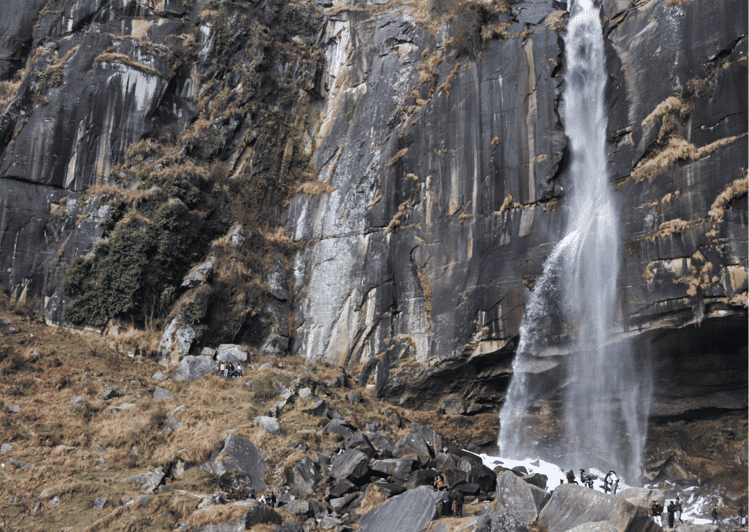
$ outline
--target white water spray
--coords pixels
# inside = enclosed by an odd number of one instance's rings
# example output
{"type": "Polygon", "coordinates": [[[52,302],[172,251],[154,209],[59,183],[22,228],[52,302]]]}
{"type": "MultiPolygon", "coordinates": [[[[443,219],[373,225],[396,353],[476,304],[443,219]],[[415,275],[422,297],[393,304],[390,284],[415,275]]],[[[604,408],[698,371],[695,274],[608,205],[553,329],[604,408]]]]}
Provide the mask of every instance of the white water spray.
{"type": "Polygon", "coordinates": [[[639,370],[625,343],[612,341],[612,331],[617,325],[617,279],[620,265],[618,216],[608,176],[605,146],[606,124],[603,101],[606,80],[602,31],[598,10],[590,0],[576,0],[572,8],[565,41],[566,49],[565,127],[572,153],[570,193],[567,198],[568,217],[564,239],[558,243],[548,258],[525,313],[513,369],[514,373],[500,417],[500,452],[503,457],[524,458],[539,438],[537,425],[528,414],[555,394],[562,397],[564,428],[563,449],[556,450],[567,468],[613,468],[633,481],[639,473],[644,445],[650,390],[647,372],[639,370]],[[544,362],[543,352],[553,352],[553,338],[567,337],[569,356],[563,357],[566,374],[564,381],[551,386],[548,378],[539,377],[547,369],[559,363],[544,362]]]}

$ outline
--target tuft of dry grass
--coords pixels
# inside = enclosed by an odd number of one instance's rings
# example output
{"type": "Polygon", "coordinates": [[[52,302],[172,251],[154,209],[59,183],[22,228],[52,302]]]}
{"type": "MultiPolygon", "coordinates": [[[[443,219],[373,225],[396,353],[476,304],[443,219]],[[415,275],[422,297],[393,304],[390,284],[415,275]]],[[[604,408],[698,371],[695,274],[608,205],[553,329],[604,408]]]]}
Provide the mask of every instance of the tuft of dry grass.
{"type": "Polygon", "coordinates": [[[297,188],[296,193],[302,192],[308,196],[314,196],[325,193],[329,194],[336,190],[336,187],[324,182],[320,181],[308,181],[300,184],[297,188]]]}
{"type": "Polygon", "coordinates": [[[103,53],[95,58],[93,68],[95,68],[100,64],[114,63],[121,64],[147,74],[160,77],[163,75],[159,71],[147,65],[137,62],[127,55],[119,53],[103,53]]]}
{"type": "Polygon", "coordinates": [[[658,118],[664,115],[680,111],[682,107],[682,101],[674,96],[670,96],[664,101],[659,104],[641,123],[642,127],[644,127],[658,118]]]}

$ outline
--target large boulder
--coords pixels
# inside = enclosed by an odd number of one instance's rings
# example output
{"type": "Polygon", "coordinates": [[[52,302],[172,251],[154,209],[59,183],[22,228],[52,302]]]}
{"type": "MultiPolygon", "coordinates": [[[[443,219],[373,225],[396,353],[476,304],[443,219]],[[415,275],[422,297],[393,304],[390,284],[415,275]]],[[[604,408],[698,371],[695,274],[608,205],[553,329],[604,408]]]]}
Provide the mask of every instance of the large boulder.
{"type": "Polygon", "coordinates": [[[200,355],[196,356],[188,355],[182,359],[175,370],[174,377],[176,381],[191,381],[205,376],[216,370],[216,364],[212,357],[200,355]]]}
{"type": "Polygon", "coordinates": [[[314,493],[316,484],[321,480],[321,467],[307,456],[285,469],[284,474],[286,480],[293,494],[298,497],[302,498],[306,498],[314,493]]]}
{"type": "Polygon", "coordinates": [[[412,458],[406,457],[408,458],[392,459],[374,460],[370,466],[372,471],[375,471],[399,480],[406,480],[410,475],[414,468],[414,463],[419,461],[412,458]]]}
{"type": "Polygon", "coordinates": [[[630,488],[616,494],[616,497],[623,499],[639,507],[647,509],[650,507],[650,503],[655,500],[656,501],[665,508],[665,496],[663,492],[657,489],[639,488],[630,488]]]}
{"type": "Polygon", "coordinates": [[[257,449],[251,440],[229,433],[221,450],[209,463],[209,469],[213,470],[219,478],[220,485],[227,491],[232,491],[246,494],[250,489],[262,492],[268,488],[263,479],[268,466],[265,462],[265,455],[257,449]]]}
{"type": "Polygon", "coordinates": [[[393,450],[393,454],[397,457],[401,457],[409,455],[416,455],[423,466],[434,458],[434,454],[423,435],[418,433],[412,433],[397,441],[393,450]]]}
{"type": "Polygon", "coordinates": [[[337,455],[333,461],[330,468],[330,476],[338,480],[345,478],[354,481],[363,477],[369,470],[369,459],[365,454],[357,450],[347,450],[337,455]]]}
{"type": "Polygon", "coordinates": [[[393,532],[420,531],[430,521],[437,517],[437,496],[433,489],[426,486],[422,486],[386,500],[383,504],[365,514],[359,521],[359,528],[361,532],[393,532]]]}
{"type": "Polygon", "coordinates": [[[618,497],[602,493],[582,486],[571,484],[563,484],[556,488],[551,498],[541,511],[537,521],[548,526],[548,532],[565,532],[579,525],[604,521],[608,521],[616,528],[617,532],[659,532],[661,528],[648,517],[646,510],[618,497]]]}
{"type": "Polygon", "coordinates": [[[220,362],[231,362],[232,364],[245,363],[248,359],[248,352],[240,346],[235,344],[220,344],[217,350],[216,360],[220,362]]]}
{"type": "Polygon", "coordinates": [[[511,471],[503,471],[497,476],[496,489],[496,493],[497,509],[504,509],[512,512],[524,522],[530,522],[535,521],[544,504],[549,500],[549,494],[544,490],[523,480],[511,471]]]}

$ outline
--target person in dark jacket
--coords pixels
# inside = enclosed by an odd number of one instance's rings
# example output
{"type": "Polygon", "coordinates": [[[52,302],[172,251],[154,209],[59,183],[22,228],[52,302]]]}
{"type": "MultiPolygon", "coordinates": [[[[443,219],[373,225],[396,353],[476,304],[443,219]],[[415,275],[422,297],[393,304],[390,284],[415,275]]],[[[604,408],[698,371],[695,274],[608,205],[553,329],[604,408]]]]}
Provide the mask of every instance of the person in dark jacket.
{"type": "Polygon", "coordinates": [[[739,508],[737,512],[738,521],[739,525],[743,527],[746,526],[747,511],[744,506],[743,503],[739,508]]]}
{"type": "Polygon", "coordinates": [[[719,524],[720,522],[720,517],[718,512],[717,507],[714,507],[711,513],[712,520],[712,524],[719,524]]]}
{"type": "Polygon", "coordinates": [[[683,510],[682,503],[679,497],[677,495],[675,503],[675,518],[678,523],[682,523],[681,516],[683,510]]]}
{"type": "Polygon", "coordinates": [[[661,526],[662,527],[663,526],[662,515],[663,511],[663,507],[660,503],[656,501],[652,508],[655,522],[661,526]]]}
{"type": "Polygon", "coordinates": [[[675,527],[674,526],[674,516],[676,508],[673,500],[668,504],[667,508],[668,516],[668,526],[671,528],[675,527]]]}
{"type": "Polygon", "coordinates": [[[576,484],[575,476],[573,470],[569,470],[566,475],[568,483],[571,484],[576,484]]]}

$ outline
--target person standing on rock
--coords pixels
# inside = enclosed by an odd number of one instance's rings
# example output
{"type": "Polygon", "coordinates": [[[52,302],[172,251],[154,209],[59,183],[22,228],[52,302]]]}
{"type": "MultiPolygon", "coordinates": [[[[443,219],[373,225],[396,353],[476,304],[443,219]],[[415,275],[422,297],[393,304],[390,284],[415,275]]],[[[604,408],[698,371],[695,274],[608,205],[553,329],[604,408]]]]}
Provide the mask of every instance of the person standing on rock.
{"type": "Polygon", "coordinates": [[[571,484],[575,484],[578,482],[576,482],[574,473],[572,469],[570,469],[567,473],[566,475],[568,483],[571,484]]]}
{"type": "Polygon", "coordinates": [[[611,475],[614,471],[609,471],[607,475],[605,477],[603,481],[603,489],[604,493],[608,494],[611,489],[610,487],[611,481],[611,475]]]}
{"type": "Polygon", "coordinates": [[[681,516],[683,510],[682,505],[682,503],[679,497],[677,495],[675,503],[675,518],[678,524],[682,523],[681,516]]]}
{"type": "Polygon", "coordinates": [[[673,528],[674,526],[674,522],[675,510],[676,510],[675,506],[674,501],[671,501],[667,507],[669,528],[673,528]]]}
{"type": "Polygon", "coordinates": [[[619,482],[619,478],[618,477],[614,471],[611,471],[611,493],[612,495],[616,495],[617,490],[619,482]]]}
{"type": "Polygon", "coordinates": [[[712,520],[712,524],[720,524],[720,519],[717,507],[714,507],[711,513],[712,520]]]}
{"type": "Polygon", "coordinates": [[[742,503],[739,508],[737,512],[737,514],[739,526],[743,527],[746,526],[747,511],[742,503]]]}

